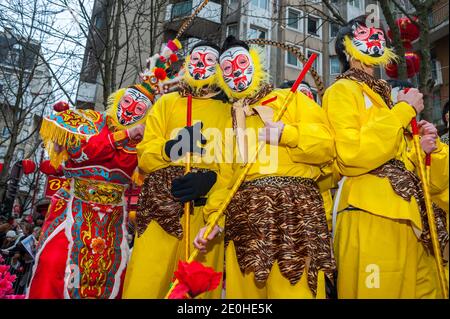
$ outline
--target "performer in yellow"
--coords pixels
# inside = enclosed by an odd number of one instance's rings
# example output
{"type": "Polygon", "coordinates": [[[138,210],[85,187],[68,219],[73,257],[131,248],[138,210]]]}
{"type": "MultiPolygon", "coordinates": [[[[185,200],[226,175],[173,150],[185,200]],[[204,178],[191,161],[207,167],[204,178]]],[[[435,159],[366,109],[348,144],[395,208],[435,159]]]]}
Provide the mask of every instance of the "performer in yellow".
{"type": "MultiPolygon", "coordinates": [[[[203,214],[202,209],[209,194],[214,190],[225,186],[231,174],[221,157],[222,139],[226,127],[231,127],[231,116],[230,105],[223,102],[224,94],[215,86],[216,68],[220,50],[215,44],[201,41],[194,46],[185,62],[185,73],[179,92],[166,94],[155,104],[147,119],[143,141],[137,147],[139,168],[147,174],[139,199],[136,217],[137,235],[126,275],[123,294],[124,298],[163,298],[169,290],[179,260],[186,260],[184,249],[185,240],[189,240],[192,246],[193,237],[210,217],[203,214]],[[194,208],[191,217],[191,230],[192,238],[185,238],[183,207],[183,202],[194,201],[194,208]],[[186,127],[187,98],[189,94],[193,96],[192,103],[192,126],[186,127]],[[193,153],[192,172],[184,176],[184,159],[187,152],[193,153]]],[[[223,238],[217,237],[205,258],[197,260],[218,271],[223,271],[223,238]]],[[[217,289],[199,296],[201,298],[221,298],[222,288],[220,284],[217,289]]],[[[223,228],[216,226],[216,232],[223,228]]]]}
{"type": "MultiPolygon", "coordinates": [[[[386,45],[384,31],[366,24],[366,17],[362,16],[354,19],[339,31],[336,41],[336,51],[345,71],[325,93],[323,104],[334,134],[337,154],[337,168],[344,177],[335,198],[337,202],[337,223],[334,232],[334,250],[338,271],[338,298],[441,298],[437,273],[431,243],[420,180],[415,173],[416,167],[409,127],[410,120],[424,109],[422,96],[417,89],[410,89],[407,93],[399,92],[398,101],[394,106],[390,94],[391,88],[385,81],[374,79],[375,65],[383,65],[396,57],[386,45]]],[[[422,148],[427,152],[432,152],[431,188],[435,194],[448,184],[448,163],[441,144],[424,124],[422,128],[422,148]]],[[[448,255],[448,233],[445,226],[445,213],[435,208],[439,239],[443,250],[446,245],[448,255]]]]}
{"type": "MultiPolygon", "coordinates": [[[[219,80],[220,87],[233,101],[233,120],[239,157],[241,162],[247,162],[257,148],[258,140],[266,145],[225,212],[226,256],[226,298],[325,298],[325,276],[331,276],[335,266],[331,254],[331,249],[322,197],[315,181],[320,175],[320,167],[333,159],[334,153],[332,136],[323,111],[315,102],[297,91],[281,122],[273,122],[274,115],[280,109],[289,90],[273,90],[261,65],[259,54],[244,43],[231,36],[224,41],[219,61],[222,76],[219,80]]],[[[206,209],[213,212],[230,190],[222,189],[210,196],[206,209]]],[[[196,247],[204,251],[209,241],[201,239],[206,228],[202,228],[194,242],[196,247]]],[[[241,172],[237,168],[230,186],[241,172]]]]}

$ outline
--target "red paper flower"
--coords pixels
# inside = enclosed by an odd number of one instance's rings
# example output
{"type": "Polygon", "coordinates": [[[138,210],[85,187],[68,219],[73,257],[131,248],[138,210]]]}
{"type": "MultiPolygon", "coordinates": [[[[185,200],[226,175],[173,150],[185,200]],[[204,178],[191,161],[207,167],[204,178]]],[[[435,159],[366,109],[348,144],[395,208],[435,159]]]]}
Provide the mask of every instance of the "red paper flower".
{"type": "Polygon", "coordinates": [[[167,75],[166,71],[162,68],[156,68],[154,72],[155,77],[159,79],[160,80],[161,80],[165,79],[167,75]]]}
{"type": "Polygon", "coordinates": [[[222,272],[215,272],[213,268],[207,267],[196,261],[190,263],[181,261],[179,261],[178,268],[175,272],[175,276],[179,282],[170,295],[168,299],[181,299],[194,298],[202,293],[213,290],[218,287],[218,286],[222,277],[222,272]]]}
{"type": "Polygon", "coordinates": [[[172,54],[169,56],[169,60],[173,63],[177,61],[178,61],[178,56],[176,54],[172,54]]]}

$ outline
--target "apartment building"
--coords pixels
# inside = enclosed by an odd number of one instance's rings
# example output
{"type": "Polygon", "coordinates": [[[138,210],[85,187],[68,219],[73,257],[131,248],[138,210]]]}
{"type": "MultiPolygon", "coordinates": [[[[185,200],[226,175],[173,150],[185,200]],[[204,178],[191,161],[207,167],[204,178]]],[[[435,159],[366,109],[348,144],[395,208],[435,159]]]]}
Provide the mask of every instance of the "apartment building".
{"type": "MultiPolygon", "coordinates": [[[[53,99],[51,76],[48,68],[39,57],[39,53],[42,54],[40,42],[22,38],[9,29],[5,29],[0,34],[0,106],[3,110],[0,114],[0,163],[9,161],[11,170],[6,173],[10,176],[14,164],[25,158],[29,158],[38,163],[41,155],[41,150],[38,146],[40,142],[39,138],[38,129],[43,116],[47,115],[50,111],[53,99]],[[7,156],[11,141],[12,134],[17,134],[16,145],[13,150],[12,157],[7,156]],[[18,133],[14,132],[14,127],[18,128],[18,133]],[[24,120],[18,120],[20,116],[24,120]]],[[[30,198],[32,192],[36,192],[37,198],[43,194],[43,180],[39,181],[35,191],[30,189],[34,175],[21,177],[18,190],[18,204],[22,204],[30,198]]]]}

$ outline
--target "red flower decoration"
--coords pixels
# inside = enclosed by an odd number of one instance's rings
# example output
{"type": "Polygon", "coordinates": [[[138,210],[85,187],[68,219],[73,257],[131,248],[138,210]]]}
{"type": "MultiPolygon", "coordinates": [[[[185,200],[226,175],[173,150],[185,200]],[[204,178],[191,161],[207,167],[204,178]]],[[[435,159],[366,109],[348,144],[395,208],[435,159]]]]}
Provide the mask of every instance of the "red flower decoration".
{"type": "Polygon", "coordinates": [[[177,61],[178,61],[178,56],[176,54],[172,54],[169,56],[169,60],[173,63],[177,61]]]}
{"type": "Polygon", "coordinates": [[[166,71],[162,68],[156,68],[154,72],[155,77],[159,79],[160,80],[166,79],[167,75],[166,71]]]}
{"type": "Polygon", "coordinates": [[[106,248],[106,242],[103,238],[99,237],[92,239],[91,244],[90,246],[93,252],[93,254],[103,254],[106,248]]]}
{"type": "Polygon", "coordinates": [[[36,169],[36,165],[35,162],[29,159],[24,159],[26,160],[22,160],[22,165],[24,174],[29,174],[33,173],[36,169]]]}
{"type": "Polygon", "coordinates": [[[222,272],[215,272],[213,268],[207,267],[196,261],[190,263],[181,261],[179,261],[177,271],[175,271],[175,276],[179,282],[170,295],[168,299],[183,299],[194,298],[202,293],[216,289],[220,283],[222,276],[222,272]]]}
{"type": "Polygon", "coordinates": [[[61,112],[69,109],[69,104],[67,102],[63,101],[59,101],[53,105],[53,109],[57,112],[61,112]]]}

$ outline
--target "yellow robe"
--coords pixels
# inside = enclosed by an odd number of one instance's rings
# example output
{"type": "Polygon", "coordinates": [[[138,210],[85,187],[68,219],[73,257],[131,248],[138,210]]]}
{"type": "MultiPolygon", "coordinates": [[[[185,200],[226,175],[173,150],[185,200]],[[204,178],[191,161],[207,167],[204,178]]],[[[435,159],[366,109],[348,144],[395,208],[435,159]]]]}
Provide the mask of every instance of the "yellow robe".
{"type": "MultiPolygon", "coordinates": [[[[185,260],[184,247],[184,239],[180,240],[165,232],[156,221],[151,221],[143,235],[135,238],[132,254],[128,266],[124,285],[123,298],[163,298],[167,293],[179,260],[185,260]]],[[[175,137],[178,131],[186,125],[186,110],[187,100],[176,92],[165,95],[156,102],[147,118],[143,141],[137,145],[139,168],[147,174],[172,165],[183,165],[184,158],[172,163],[164,152],[164,146],[167,141],[175,137]]],[[[207,154],[202,157],[194,153],[192,159],[192,168],[203,168],[217,172],[217,180],[210,193],[226,186],[232,172],[228,170],[229,166],[223,163],[220,151],[223,147],[221,138],[224,134],[225,128],[231,127],[231,116],[230,105],[217,100],[209,99],[194,99],[192,101],[192,125],[199,121],[203,123],[202,133],[208,141],[205,147],[207,154]]],[[[224,256],[223,237],[217,237],[208,247],[208,253],[196,259],[217,271],[223,271],[224,256]]],[[[191,216],[191,224],[190,233],[191,253],[193,250],[192,243],[200,228],[204,226],[210,216],[203,214],[203,207],[194,207],[194,212],[191,216]]],[[[214,291],[203,294],[198,298],[220,298],[222,293],[222,284],[214,291]]],[[[184,214],[180,223],[184,226],[184,214]]]]}
{"type": "MultiPolygon", "coordinates": [[[[404,135],[404,130],[415,115],[414,109],[405,102],[398,103],[390,110],[380,96],[373,91],[365,84],[345,79],[341,79],[328,88],[324,96],[323,107],[326,112],[334,134],[337,154],[337,169],[345,178],[339,200],[334,245],[338,269],[338,298],[431,298],[439,296],[439,284],[433,258],[425,252],[415,233],[423,229],[416,200],[406,201],[394,193],[388,178],[381,178],[367,173],[394,158],[402,161],[408,170],[415,171],[413,144],[404,135]],[[348,210],[351,205],[355,210],[348,210]]],[[[437,151],[432,154],[431,188],[433,193],[438,193],[448,187],[448,167],[447,158],[440,143],[437,151]]]]}
{"type": "MultiPolygon", "coordinates": [[[[296,93],[281,121],[285,124],[279,147],[266,144],[263,153],[252,166],[245,180],[249,181],[258,178],[270,176],[289,176],[309,178],[317,180],[321,174],[321,168],[332,161],[335,154],[332,136],[324,112],[315,102],[300,93],[296,93]]],[[[282,276],[276,262],[264,286],[256,283],[252,273],[242,274],[238,265],[234,245],[231,240],[226,250],[226,298],[313,298],[312,293],[307,285],[306,276],[302,276],[301,280],[293,287],[287,279],[282,276]]],[[[250,158],[257,148],[258,129],[263,127],[264,123],[259,116],[255,115],[246,118],[246,126],[249,133],[248,141],[250,158]]],[[[274,110],[274,115],[279,111],[289,90],[275,90],[250,107],[258,106],[264,101],[276,97],[275,101],[269,103],[266,105],[274,110]]],[[[210,213],[214,212],[228,194],[229,190],[223,189],[211,194],[205,209],[210,213]]],[[[325,281],[323,272],[319,272],[317,298],[325,298],[325,281]]],[[[235,173],[230,184],[230,188],[241,171],[236,164],[234,168],[235,173]]]]}

